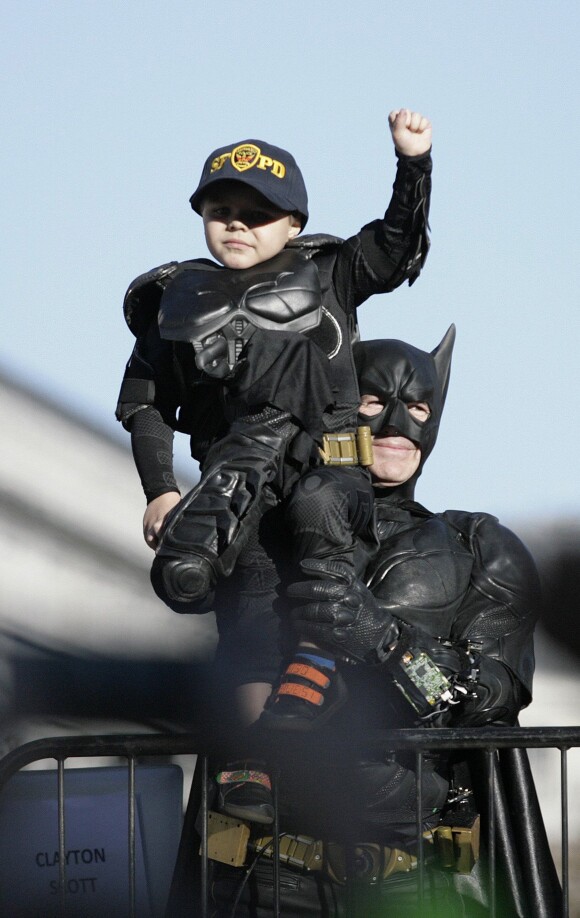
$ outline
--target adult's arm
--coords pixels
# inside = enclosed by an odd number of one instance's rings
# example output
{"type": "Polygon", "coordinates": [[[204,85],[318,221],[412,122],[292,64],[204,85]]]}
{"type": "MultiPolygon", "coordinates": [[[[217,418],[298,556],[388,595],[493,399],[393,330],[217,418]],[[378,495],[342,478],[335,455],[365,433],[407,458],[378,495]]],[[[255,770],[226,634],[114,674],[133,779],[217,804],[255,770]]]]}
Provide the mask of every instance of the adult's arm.
{"type": "Polygon", "coordinates": [[[300,634],[354,662],[384,667],[420,717],[439,725],[454,724],[513,723],[521,707],[530,702],[533,661],[532,635],[539,609],[539,582],[532,558],[517,537],[488,515],[455,514],[448,519],[431,521],[427,527],[439,531],[435,542],[428,534],[422,546],[417,536],[383,561],[370,589],[337,565],[333,580],[317,578],[316,562],[312,562],[311,581],[292,585],[288,593],[300,603],[292,613],[300,634]],[[431,599],[438,588],[447,601],[446,608],[431,599]],[[441,531],[448,534],[446,543],[441,540],[441,531]]]}

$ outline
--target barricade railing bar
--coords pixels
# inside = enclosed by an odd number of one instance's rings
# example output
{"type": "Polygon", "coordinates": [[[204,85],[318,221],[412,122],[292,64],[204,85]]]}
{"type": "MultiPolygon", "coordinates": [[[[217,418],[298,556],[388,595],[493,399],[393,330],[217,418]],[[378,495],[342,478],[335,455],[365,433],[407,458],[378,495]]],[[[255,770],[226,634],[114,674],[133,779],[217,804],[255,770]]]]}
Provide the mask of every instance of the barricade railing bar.
{"type": "MultiPolygon", "coordinates": [[[[165,918],[181,918],[189,915],[209,918],[208,813],[208,763],[212,748],[212,739],[201,733],[190,732],[171,734],[124,734],[43,738],[22,745],[0,759],[0,794],[11,777],[26,766],[46,760],[55,760],[58,825],[59,908],[62,918],[67,916],[65,786],[65,762],[74,759],[121,758],[127,761],[128,869],[129,915],[133,918],[139,918],[136,909],[136,766],[142,758],[193,756],[197,758],[165,918]],[[201,852],[199,859],[193,856],[196,845],[201,852]],[[199,875],[191,876],[192,868],[199,875]]],[[[568,751],[580,746],[580,727],[517,727],[406,729],[379,731],[365,737],[365,749],[382,756],[401,751],[414,752],[417,781],[418,895],[421,903],[425,884],[425,855],[421,820],[423,759],[426,754],[480,750],[486,763],[488,800],[487,825],[489,918],[499,918],[496,909],[496,864],[498,835],[503,829],[502,817],[497,811],[497,756],[504,750],[553,749],[560,751],[561,903],[557,913],[546,911],[540,902],[536,907],[538,918],[569,918],[570,862],[569,836],[568,751]]],[[[278,782],[274,769],[273,786],[275,813],[273,828],[274,918],[280,917],[278,782]]],[[[344,751],[345,743],[331,738],[325,749],[331,755],[344,751]]]]}

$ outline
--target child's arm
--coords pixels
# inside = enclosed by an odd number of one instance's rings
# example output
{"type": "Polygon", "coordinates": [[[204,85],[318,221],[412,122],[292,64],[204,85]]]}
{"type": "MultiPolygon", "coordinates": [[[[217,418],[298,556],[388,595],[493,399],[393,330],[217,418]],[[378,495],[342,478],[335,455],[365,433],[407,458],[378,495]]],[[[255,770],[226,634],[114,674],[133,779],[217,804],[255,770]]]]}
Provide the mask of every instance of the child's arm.
{"type": "Polygon", "coordinates": [[[125,425],[130,432],[132,450],[135,463],[147,501],[147,506],[143,520],[143,536],[148,546],[154,550],[157,546],[159,533],[163,525],[166,515],[181,498],[173,471],[172,453],[173,441],[173,431],[169,425],[165,423],[158,410],[151,406],[143,406],[126,421],[125,425]]]}
{"type": "Polygon", "coordinates": [[[346,313],[351,313],[372,295],[392,291],[407,281],[411,285],[420,274],[429,249],[428,217],[430,200],[432,163],[430,153],[432,134],[431,123],[422,114],[404,109],[391,111],[388,121],[397,157],[397,170],[390,202],[383,218],[370,222],[341,246],[333,273],[334,286],[339,303],[346,313]]]}
{"type": "Polygon", "coordinates": [[[156,326],[150,326],[138,339],[126,368],[116,412],[117,418],[131,435],[131,445],[136,468],[147,500],[147,506],[143,520],[143,534],[146,542],[152,549],[156,548],[159,533],[168,512],[181,499],[173,471],[173,445],[174,427],[176,407],[171,384],[172,351],[165,342],[160,341],[156,326]]]}
{"type": "Polygon", "coordinates": [[[406,281],[412,285],[420,273],[427,257],[430,245],[428,221],[431,189],[431,157],[432,129],[430,121],[422,114],[403,109],[390,112],[389,125],[398,161],[393,194],[377,237],[380,241],[378,247],[381,251],[377,260],[372,245],[369,250],[367,235],[365,253],[379,276],[388,278],[388,290],[394,289],[406,281]]]}
{"type": "Polygon", "coordinates": [[[409,157],[425,155],[430,149],[432,142],[432,129],[431,122],[420,113],[410,111],[406,109],[400,109],[389,112],[389,124],[394,144],[398,153],[409,157]]]}

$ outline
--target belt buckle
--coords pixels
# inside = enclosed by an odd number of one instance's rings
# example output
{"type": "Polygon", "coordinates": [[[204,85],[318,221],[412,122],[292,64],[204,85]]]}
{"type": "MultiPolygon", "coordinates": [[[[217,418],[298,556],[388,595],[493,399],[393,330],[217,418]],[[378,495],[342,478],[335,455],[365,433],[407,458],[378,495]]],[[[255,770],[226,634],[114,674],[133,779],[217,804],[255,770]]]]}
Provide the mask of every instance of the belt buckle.
{"type": "Polygon", "coordinates": [[[366,426],[357,427],[356,432],[348,431],[323,434],[323,445],[320,451],[324,464],[334,466],[348,466],[361,465],[365,467],[371,465],[373,461],[372,448],[372,436],[370,427],[366,426]]]}

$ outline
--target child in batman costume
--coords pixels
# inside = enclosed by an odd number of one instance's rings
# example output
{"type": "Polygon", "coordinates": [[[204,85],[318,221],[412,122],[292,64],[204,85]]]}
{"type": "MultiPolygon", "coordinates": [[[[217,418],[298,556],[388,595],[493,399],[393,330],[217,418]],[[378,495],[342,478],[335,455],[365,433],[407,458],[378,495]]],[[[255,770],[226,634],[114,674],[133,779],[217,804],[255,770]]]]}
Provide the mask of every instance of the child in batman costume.
{"type": "MultiPolygon", "coordinates": [[[[390,291],[419,275],[428,250],[427,222],[430,190],[430,123],[420,115],[403,110],[391,113],[389,120],[398,159],[392,199],[383,219],[371,222],[347,241],[324,235],[298,237],[308,218],[307,194],[301,173],[289,152],[254,139],[216,149],[207,160],[190,205],[203,217],[207,246],[218,263],[205,259],[164,265],[136,279],[125,297],[125,316],[137,339],[122,385],[116,415],[130,432],[135,461],[148,502],[144,520],[144,536],[156,553],[151,576],[155,592],[176,612],[198,612],[210,609],[215,585],[228,576],[267,508],[288,497],[297,481],[314,468],[322,488],[311,498],[317,521],[303,556],[325,562],[338,559],[359,571],[373,551],[372,488],[354,447],[359,397],[351,347],[357,336],[356,308],[373,294],[390,291]],[[201,481],[181,500],[172,470],[172,440],[175,429],[190,434],[192,455],[201,462],[201,481]],[[322,468],[321,449],[329,465],[322,468]]],[[[300,666],[332,669],[333,661],[316,652],[300,666]]]]}

